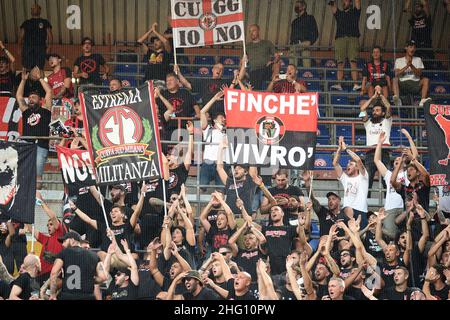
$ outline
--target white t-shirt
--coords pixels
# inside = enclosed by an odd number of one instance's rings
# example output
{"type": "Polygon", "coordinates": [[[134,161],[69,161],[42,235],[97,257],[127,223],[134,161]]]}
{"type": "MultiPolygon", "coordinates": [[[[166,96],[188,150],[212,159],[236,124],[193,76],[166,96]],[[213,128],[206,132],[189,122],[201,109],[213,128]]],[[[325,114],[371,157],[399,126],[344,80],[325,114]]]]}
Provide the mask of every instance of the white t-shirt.
{"type": "MultiPolygon", "coordinates": [[[[395,188],[392,187],[390,180],[392,175],[392,171],[388,170],[383,178],[385,182],[387,187],[387,191],[385,201],[385,211],[398,208],[403,209],[404,205],[401,195],[396,192],[395,188]]],[[[407,178],[406,173],[407,172],[403,171],[398,174],[396,181],[404,185],[409,185],[409,181],[407,178]]]]}
{"type": "MultiPolygon", "coordinates": [[[[402,81],[411,80],[416,81],[420,81],[420,77],[416,76],[412,71],[411,68],[408,68],[403,75],[399,77],[399,80],[402,81]]],[[[402,69],[407,65],[406,61],[406,57],[402,57],[395,60],[395,69],[402,69]]],[[[412,62],[412,64],[415,68],[420,69],[424,69],[424,66],[421,58],[419,57],[413,57],[412,62]]]]}
{"type": "Polygon", "coordinates": [[[344,172],[339,179],[344,189],[344,200],[343,207],[350,207],[356,210],[364,212],[368,212],[368,205],[367,200],[369,185],[369,176],[367,170],[365,170],[365,175],[360,174],[354,177],[350,177],[344,172]]]}
{"type": "Polygon", "coordinates": [[[379,136],[381,132],[385,132],[386,136],[383,145],[391,145],[390,140],[390,136],[392,124],[392,117],[383,119],[380,123],[373,123],[370,119],[363,124],[366,130],[366,146],[373,146],[378,144],[379,136]]]}
{"type": "Polygon", "coordinates": [[[207,128],[203,130],[203,136],[204,142],[214,143],[216,144],[206,144],[204,149],[203,158],[205,160],[213,161],[217,161],[217,157],[219,145],[218,145],[223,139],[226,135],[220,130],[208,125],[208,127],[207,128]]]}
{"type": "Polygon", "coordinates": [[[439,206],[441,210],[442,211],[446,212],[450,212],[450,187],[448,186],[438,186],[439,196],[439,206]]]}

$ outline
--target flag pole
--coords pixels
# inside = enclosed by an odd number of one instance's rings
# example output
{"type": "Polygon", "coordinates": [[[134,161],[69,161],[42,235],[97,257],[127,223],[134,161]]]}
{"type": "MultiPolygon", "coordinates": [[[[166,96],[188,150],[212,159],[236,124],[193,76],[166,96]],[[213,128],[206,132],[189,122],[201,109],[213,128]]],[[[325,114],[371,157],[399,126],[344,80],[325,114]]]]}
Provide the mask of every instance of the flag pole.
{"type": "Polygon", "coordinates": [[[239,198],[239,194],[238,193],[236,181],[235,176],[235,172],[234,165],[231,166],[232,170],[232,174],[235,188],[235,190],[237,198],[239,198]]]}
{"type": "Polygon", "coordinates": [[[166,188],[165,183],[166,181],[163,176],[162,181],[163,194],[164,208],[164,217],[168,216],[167,215],[167,207],[166,192],[166,188]]]}
{"type": "MultiPolygon", "coordinates": [[[[241,42],[243,42],[243,53],[245,57],[247,54],[246,48],[246,44],[245,39],[241,42]]],[[[247,63],[248,65],[248,59],[246,59],[245,62],[245,67],[246,69],[248,67],[247,63]]]]}
{"type": "Polygon", "coordinates": [[[104,200],[103,195],[102,195],[99,187],[98,186],[96,187],[98,192],[100,196],[100,200],[104,218],[105,220],[106,225],[107,229],[110,229],[107,217],[106,212],[104,205],[104,200]]]}
{"type": "Polygon", "coordinates": [[[35,224],[32,224],[32,229],[31,244],[31,253],[34,253],[35,239],[34,235],[35,233],[35,224]]]}
{"type": "Polygon", "coordinates": [[[313,171],[310,171],[310,175],[311,179],[310,183],[309,194],[308,201],[311,201],[312,188],[313,184],[314,174],[313,176],[313,171]]]}

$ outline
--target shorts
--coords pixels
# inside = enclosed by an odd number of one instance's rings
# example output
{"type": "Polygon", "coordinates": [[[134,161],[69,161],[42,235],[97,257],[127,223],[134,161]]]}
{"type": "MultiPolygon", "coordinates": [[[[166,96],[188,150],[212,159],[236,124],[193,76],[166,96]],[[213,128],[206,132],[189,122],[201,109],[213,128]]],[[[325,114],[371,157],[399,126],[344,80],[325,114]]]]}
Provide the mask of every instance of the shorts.
{"type": "Polygon", "coordinates": [[[375,80],[371,82],[368,83],[369,86],[373,86],[375,88],[377,86],[384,87],[388,86],[387,81],[386,79],[378,79],[380,80],[375,80]]]}
{"type": "Polygon", "coordinates": [[[419,94],[421,89],[420,88],[420,81],[408,80],[404,80],[406,81],[399,81],[399,87],[401,94],[419,94]]]}
{"type": "Polygon", "coordinates": [[[47,149],[37,146],[36,168],[36,175],[38,176],[42,176],[44,171],[44,166],[47,160],[48,154],[48,149],[47,149]]]}
{"type": "Polygon", "coordinates": [[[37,66],[42,70],[44,68],[46,59],[46,49],[48,49],[44,46],[33,46],[25,47],[24,45],[22,53],[22,63],[25,68],[29,70],[33,69],[36,65],[37,66]]]}
{"type": "Polygon", "coordinates": [[[351,62],[356,62],[359,56],[360,48],[359,39],[355,37],[344,37],[336,39],[335,44],[335,58],[338,64],[345,63],[346,58],[351,62]]]}

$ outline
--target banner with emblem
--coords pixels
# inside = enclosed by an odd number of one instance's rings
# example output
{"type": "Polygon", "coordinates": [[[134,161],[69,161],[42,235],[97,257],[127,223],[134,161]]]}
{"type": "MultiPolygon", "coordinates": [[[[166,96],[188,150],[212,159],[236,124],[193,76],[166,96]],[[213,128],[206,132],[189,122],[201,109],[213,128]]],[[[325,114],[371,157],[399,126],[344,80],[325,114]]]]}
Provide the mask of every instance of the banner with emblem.
{"type": "Polygon", "coordinates": [[[0,140],[0,213],[6,215],[10,218],[25,223],[30,224],[34,223],[36,183],[36,163],[37,145],[29,143],[8,142],[0,140]]]}
{"type": "Polygon", "coordinates": [[[95,176],[88,150],[67,149],[63,147],[57,146],[56,149],[58,157],[59,166],[60,166],[67,194],[70,197],[79,195],[81,189],[85,189],[96,184],[95,176]]]}
{"type": "Polygon", "coordinates": [[[153,82],[148,82],[144,86],[111,94],[80,94],[80,100],[85,121],[86,135],[97,184],[102,185],[109,185],[117,183],[147,180],[151,178],[161,177],[161,149],[157,118],[157,109],[154,99],[153,82]]]}
{"type": "Polygon", "coordinates": [[[430,176],[431,186],[447,186],[450,182],[450,168],[449,164],[450,160],[450,105],[439,105],[428,102],[424,104],[424,112],[427,128],[428,146],[428,150],[430,157],[430,176]]]}
{"type": "Polygon", "coordinates": [[[241,41],[245,41],[244,17],[241,0],[200,0],[196,1],[190,0],[171,0],[171,8],[173,33],[174,43],[175,47],[195,47],[211,45],[221,45],[227,43],[241,41]]]}
{"type": "Polygon", "coordinates": [[[0,139],[7,141],[15,141],[18,137],[22,135],[22,114],[19,109],[16,99],[8,96],[0,96],[0,139]]]}
{"type": "Polygon", "coordinates": [[[230,151],[226,153],[225,162],[232,164],[247,164],[262,167],[266,166],[284,168],[297,168],[313,170],[314,166],[318,118],[318,93],[290,94],[278,94],[262,92],[256,92],[225,89],[225,108],[227,123],[227,134],[230,151]]]}

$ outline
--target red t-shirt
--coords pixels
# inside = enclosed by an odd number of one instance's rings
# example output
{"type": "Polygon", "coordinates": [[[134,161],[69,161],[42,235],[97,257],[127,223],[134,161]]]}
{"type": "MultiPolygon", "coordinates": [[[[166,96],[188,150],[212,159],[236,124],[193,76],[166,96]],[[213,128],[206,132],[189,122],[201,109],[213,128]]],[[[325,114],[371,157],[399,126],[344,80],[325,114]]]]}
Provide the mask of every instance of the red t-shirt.
{"type": "MultiPolygon", "coordinates": [[[[67,78],[71,78],[71,73],[70,69],[66,68],[62,68],[56,73],[52,73],[52,74],[48,76],[48,82],[51,87],[52,87],[53,91],[53,95],[56,96],[61,90],[64,86],[64,80],[67,78]]],[[[72,98],[74,94],[73,86],[71,82],[70,88],[66,91],[66,92],[63,97],[68,98],[72,98]]]]}
{"type": "Polygon", "coordinates": [[[42,244],[42,249],[40,255],[41,267],[41,271],[40,275],[45,274],[51,272],[53,265],[43,259],[44,251],[50,252],[54,254],[58,254],[63,248],[62,244],[58,240],[59,236],[60,237],[64,235],[62,223],[60,222],[58,228],[52,236],[41,233],[40,232],[37,240],[42,244]]]}

